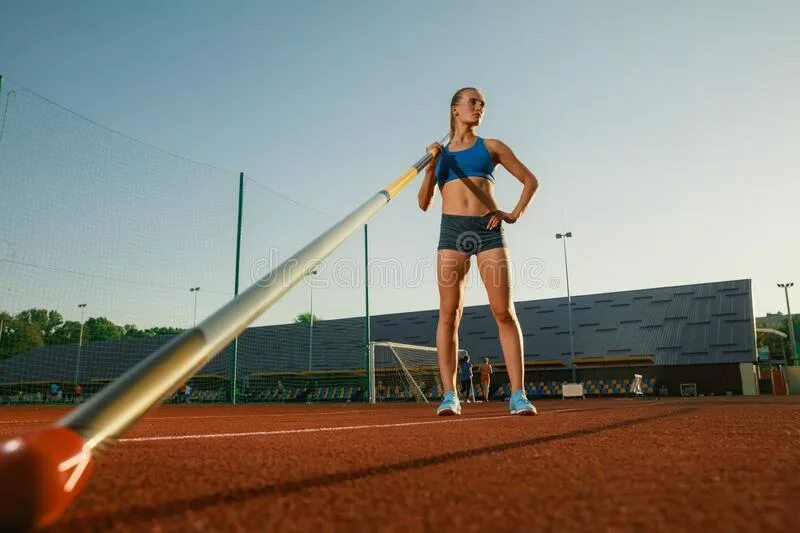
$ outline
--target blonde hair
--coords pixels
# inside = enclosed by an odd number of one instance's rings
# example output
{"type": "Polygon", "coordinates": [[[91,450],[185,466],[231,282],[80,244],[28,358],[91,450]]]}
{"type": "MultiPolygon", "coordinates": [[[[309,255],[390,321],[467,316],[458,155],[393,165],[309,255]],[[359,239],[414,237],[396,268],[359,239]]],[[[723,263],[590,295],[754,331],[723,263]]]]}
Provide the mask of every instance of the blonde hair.
{"type": "Polygon", "coordinates": [[[453,112],[452,107],[458,104],[464,92],[472,90],[479,91],[476,87],[464,87],[455,92],[451,100],[450,108],[450,141],[453,137],[455,132],[455,121],[453,112]]]}

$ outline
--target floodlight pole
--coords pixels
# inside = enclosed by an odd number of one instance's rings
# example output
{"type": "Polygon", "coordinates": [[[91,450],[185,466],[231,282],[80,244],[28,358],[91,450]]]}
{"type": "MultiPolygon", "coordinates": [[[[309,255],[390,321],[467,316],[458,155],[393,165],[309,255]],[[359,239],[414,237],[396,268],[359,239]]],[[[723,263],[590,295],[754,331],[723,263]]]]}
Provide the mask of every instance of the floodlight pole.
{"type": "Polygon", "coordinates": [[[82,303],[77,306],[81,309],[81,323],[79,337],[79,342],[77,356],[75,373],[75,377],[74,381],[76,385],[78,384],[80,363],[81,355],[83,334],[84,328],[84,324],[86,303],[82,303]]]}
{"type": "Polygon", "coordinates": [[[788,325],[788,331],[790,343],[790,354],[792,358],[792,365],[795,366],[799,364],[797,352],[797,346],[794,333],[793,317],[791,312],[788,295],[788,288],[793,287],[794,283],[790,282],[788,283],[778,283],[777,286],[784,289],[787,309],[788,325]]]}
{"type": "Polygon", "coordinates": [[[568,302],[568,316],[569,330],[570,352],[571,362],[572,380],[573,384],[577,382],[575,362],[574,341],[572,313],[572,305],[569,281],[568,264],[566,239],[572,237],[572,232],[566,232],[564,233],[558,233],[555,235],[556,239],[561,239],[563,243],[564,256],[565,260],[566,283],[568,302]]]}
{"type": "MultiPolygon", "coordinates": [[[[310,303],[309,326],[309,348],[308,363],[309,381],[311,381],[311,377],[313,357],[313,327],[314,323],[313,304],[313,280],[310,286],[310,303]]],[[[317,274],[317,270],[312,270],[309,274],[313,276],[317,274]]]]}
{"type": "MultiPolygon", "coordinates": [[[[239,279],[241,246],[242,223],[243,211],[244,177],[244,172],[240,172],[239,177],[238,207],[237,222],[237,233],[234,284],[234,298],[238,296],[239,292],[239,279]]],[[[232,344],[231,373],[230,400],[232,404],[236,404],[237,398],[237,378],[238,356],[239,338],[237,335],[232,344]]]]}
{"type": "Polygon", "coordinates": [[[371,377],[373,373],[371,361],[371,340],[370,321],[369,298],[369,284],[370,282],[368,240],[368,224],[364,224],[364,263],[365,295],[365,360],[366,378],[362,389],[365,393],[364,396],[367,402],[372,402],[372,396],[371,377]]]}
{"type": "Polygon", "coordinates": [[[193,287],[188,290],[192,293],[194,293],[194,306],[193,323],[193,327],[197,326],[196,325],[197,303],[197,298],[200,287],[193,287]]]}

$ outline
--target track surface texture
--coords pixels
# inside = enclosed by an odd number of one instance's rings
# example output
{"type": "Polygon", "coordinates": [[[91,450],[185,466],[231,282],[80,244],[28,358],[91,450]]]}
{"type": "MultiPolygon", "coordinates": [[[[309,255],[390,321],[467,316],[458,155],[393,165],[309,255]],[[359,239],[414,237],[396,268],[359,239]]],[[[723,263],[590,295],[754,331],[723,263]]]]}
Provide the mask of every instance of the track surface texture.
{"type": "MultiPolygon", "coordinates": [[[[98,458],[92,479],[60,521],[49,531],[316,531],[739,531],[795,531],[800,490],[800,397],[731,398],[550,400],[537,402],[539,417],[508,417],[506,403],[466,404],[461,417],[433,417],[435,405],[398,404],[362,405],[164,406],[152,412],[98,458]]],[[[45,426],[67,412],[56,407],[0,407],[0,438],[13,437],[45,426]]]]}

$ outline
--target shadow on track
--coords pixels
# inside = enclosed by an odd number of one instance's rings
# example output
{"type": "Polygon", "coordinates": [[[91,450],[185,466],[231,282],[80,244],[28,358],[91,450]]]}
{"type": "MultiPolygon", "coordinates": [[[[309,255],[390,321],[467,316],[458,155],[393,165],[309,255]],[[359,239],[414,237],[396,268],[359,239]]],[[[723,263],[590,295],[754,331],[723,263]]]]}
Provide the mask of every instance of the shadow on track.
{"type": "Polygon", "coordinates": [[[605,425],[476,448],[445,453],[397,463],[318,476],[282,483],[274,483],[214,493],[187,499],[169,501],[147,506],[134,506],[117,512],[92,514],[67,521],[62,521],[43,531],[61,531],[65,526],[78,530],[105,530],[121,523],[128,524],[179,515],[188,511],[199,511],[218,505],[233,504],[255,498],[286,495],[313,488],[334,486],[341,483],[434,466],[457,460],[582,437],[629,427],[692,413],[699,410],[693,406],[671,412],[636,418],[605,425]]]}

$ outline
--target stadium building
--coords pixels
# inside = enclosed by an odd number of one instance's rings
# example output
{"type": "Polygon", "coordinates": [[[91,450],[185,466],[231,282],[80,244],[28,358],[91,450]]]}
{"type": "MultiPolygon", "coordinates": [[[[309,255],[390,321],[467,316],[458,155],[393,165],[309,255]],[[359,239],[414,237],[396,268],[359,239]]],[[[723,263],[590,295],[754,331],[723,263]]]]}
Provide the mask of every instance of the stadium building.
{"type": "MultiPolygon", "coordinates": [[[[758,365],[750,279],[576,296],[572,299],[574,358],[571,349],[567,298],[558,298],[516,302],[516,308],[524,339],[527,390],[531,396],[560,396],[562,383],[572,381],[572,365],[587,395],[623,395],[635,373],[643,375],[644,393],[656,395],[703,394],[756,394],[777,391],[774,377],[758,365]]],[[[250,328],[239,337],[235,360],[237,389],[243,400],[295,399],[297,392],[275,393],[275,386],[292,389],[313,387],[316,399],[347,400],[365,383],[366,358],[364,317],[315,322],[311,338],[307,324],[291,324],[250,328]]],[[[87,344],[79,352],[75,345],[47,346],[0,362],[0,395],[31,394],[54,382],[68,389],[78,380],[88,394],[99,389],[173,337],[168,336],[87,344]]],[[[482,357],[489,357],[496,370],[492,395],[500,398],[508,393],[504,365],[495,322],[488,305],[465,307],[460,329],[460,347],[468,351],[477,365],[482,357]]],[[[438,314],[437,309],[375,316],[370,321],[372,341],[434,347],[438,314]]],[[[225,400],[234,377],[234,350],[230,346],[202,369],[192,380],[196,400],[225,400]]],[[[437,379],[435,354],[426,354],[428,376],[437,379]]],[[[387,398],[411,398],[408,389],[388,391],[387,398]]],[[[431,399],[440,393],[440,384],[430,384],[426,390],[431,399]]]]}
{"type": "MultiPolygon", "coordinates": [[[[679,394],[682,384],[695,384],[699,394],[755,394],[753,364],[756,360],[756,343],[750,280],[730,281],[577,296],[572,298],[574,361],[578,382],[583,381],[588,394],[622,394],[635,373],[643,375],[649,393],[679,394]]],[[[566,297],[515,303],[524,339],[526,378],[529,390],[546,394],[555,394],[561,382],[572,380],[568,306],[566,297]]],[[[373,318],[373,339],[433,345],[438,314],[433,311],[387,315],[373,318]]],[[[488,356],[494,364],[503,362],[495,323],[488,305],[465,308],[460,327],[460,346],[468,350],[474,358],[488,356]]]]}

